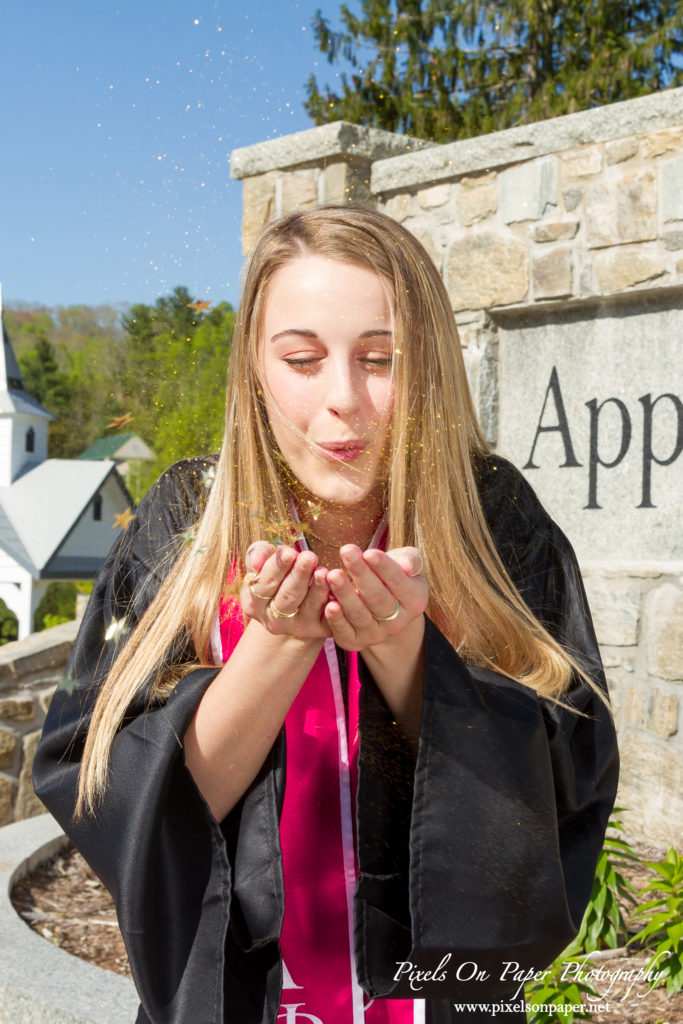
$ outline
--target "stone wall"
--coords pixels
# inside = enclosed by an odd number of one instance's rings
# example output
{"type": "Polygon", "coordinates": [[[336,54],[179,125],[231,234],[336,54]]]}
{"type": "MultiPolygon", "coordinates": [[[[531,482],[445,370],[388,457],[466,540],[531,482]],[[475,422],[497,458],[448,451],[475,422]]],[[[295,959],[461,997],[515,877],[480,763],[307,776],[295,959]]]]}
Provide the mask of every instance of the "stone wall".
{"type": "Polygon", "coordinates": [[[683,345],[683,88],[457,143],[435,145],[339,122],[233,152],[230,169],[244,186],[243,248],[247,255],[264,226],[279,215],[325,202],[359,202],[384,211],[417,235],[441,272],[449,294],[480,419],[491,444],[523,470],[550,512],[571,538],[583,570],[614,701],[623,762],[620,803],[630,809],[626,821],[631,835],[660,843],[679,842],[683,826],[683,729],[679,725],[683,678],[683,473],[683,345]]]}
{"type": "Polygon", "coordinates": [[[0,649],[0,826],[46,812],[33,790],[31,774],[33,758],[49,703],[64,670],[77,630],[77,622],[69,622],[30,636],[24,640],[4,645],[0,649]]]}

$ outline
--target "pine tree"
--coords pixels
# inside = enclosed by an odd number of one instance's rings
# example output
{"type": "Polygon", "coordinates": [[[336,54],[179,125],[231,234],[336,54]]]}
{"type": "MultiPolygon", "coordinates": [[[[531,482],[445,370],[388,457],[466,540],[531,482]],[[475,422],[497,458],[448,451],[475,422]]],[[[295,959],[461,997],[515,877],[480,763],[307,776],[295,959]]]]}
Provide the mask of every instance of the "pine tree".
{"type": "Polygon", "coordinates": [[[444,142],[626,99],[683,83],[683,0],[512,0],[505,2],[479,2],[475,0],[361,0],[361,13],[355,16],[345,4],[340,7],[342,29],[335,31],[319,10],[313,23],[317,45],[332,65],[342,59],[352,66],[350,73],[341,73],[341,90],[319,87],[314,74],[308,79],[306,108],[316,124],[342,119],[444,142]]]}

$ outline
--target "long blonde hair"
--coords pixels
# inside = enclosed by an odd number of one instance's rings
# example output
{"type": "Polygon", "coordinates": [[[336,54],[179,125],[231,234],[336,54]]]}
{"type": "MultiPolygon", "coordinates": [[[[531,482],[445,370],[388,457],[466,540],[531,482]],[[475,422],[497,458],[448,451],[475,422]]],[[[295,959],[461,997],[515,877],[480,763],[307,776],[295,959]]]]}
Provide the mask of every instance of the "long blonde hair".
{"type": "Polygon", "coordinates": [[[387,490],[388,547],[415,546],[421,551],[430,588],[428,613],[466,661],[497,670],[556,700],[567,688],[577,664],[532,614],[508,577],[498,555],[480,504],[472,462],[489,451],[475,415],[452,310],[439,274],[423,248],[408,231],[384,215],[366,208],[320,207],[288,216],[267,228],[253,254],[246,275],[229,364],[224,441],[215,470],[215,478],[191,546],[185,545],[157,594],[113,664],[96,700],[83,753],[76,814],[93,811],[106,786],[110,746],[130,704],[144,693],[151,700],[165,698],[191,665],[169,664],[169,653],[183,636],[189,638],[195,664],[206,664],[212,624],[229,568],[260,535],[260,523],[251,513],[258,507],[268,518],[288,520],[286,494],[264,405],[258,365],[259,332],[269,284],[280,267],[302,255],[317,255],[371,269],[386,280],[393,300],[395,392],[387,490]]]}

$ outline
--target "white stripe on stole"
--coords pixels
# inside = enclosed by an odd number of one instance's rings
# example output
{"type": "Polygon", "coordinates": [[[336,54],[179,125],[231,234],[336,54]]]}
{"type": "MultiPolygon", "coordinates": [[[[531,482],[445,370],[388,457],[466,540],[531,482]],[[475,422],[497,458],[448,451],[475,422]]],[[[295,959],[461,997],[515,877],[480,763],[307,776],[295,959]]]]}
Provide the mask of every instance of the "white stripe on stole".
{"type": "Polygon", "coordinates": [[[425,1024],[426,1020],[426,1004],[425,1000],[421,999],[419,1000],[415,1000],[413,1006],[413,1024],[425,1024]]]}
{"type": "Polygon", "coordinates": [[[224,665],[222,647],[222,642],[219,617],[219,611],[217,610],[213,619],[210,634],[210,649],[214,667],[224,665]]]}
{"type": "Polygon", "coordinates": [[[356,884],[355,857],[353,835],[350,766],[344,705],[336,650],[333,638],[328,638],[323,642],[332,684],[338,737],[341,828],[342,836],[344,872],[346,892],[350,967],[353,1014],[353,1024],[365,1024],[364,1004],[364,994],[358,982],[355,963],[353,899],[356,884]]]}

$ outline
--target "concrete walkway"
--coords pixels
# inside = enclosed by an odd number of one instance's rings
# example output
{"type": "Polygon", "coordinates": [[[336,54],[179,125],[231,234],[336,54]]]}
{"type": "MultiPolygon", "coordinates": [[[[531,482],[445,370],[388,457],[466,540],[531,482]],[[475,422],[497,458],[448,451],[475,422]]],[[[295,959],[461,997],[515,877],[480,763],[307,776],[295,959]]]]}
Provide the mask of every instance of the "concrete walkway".
{"type": "Polygon", "coordinates": [[[9,892],[14,882],[56,853],[65,842],[65,837],[52,817],[45,814],[0,828],[0,1024],[134,1024],[139,1003],[133,984],[129,979],[91,965],[68,953],[38,935],[17,914],[10,901],[9,892]]]}

